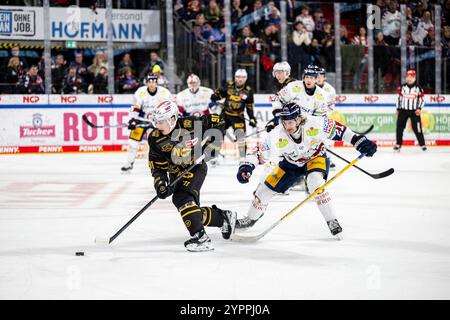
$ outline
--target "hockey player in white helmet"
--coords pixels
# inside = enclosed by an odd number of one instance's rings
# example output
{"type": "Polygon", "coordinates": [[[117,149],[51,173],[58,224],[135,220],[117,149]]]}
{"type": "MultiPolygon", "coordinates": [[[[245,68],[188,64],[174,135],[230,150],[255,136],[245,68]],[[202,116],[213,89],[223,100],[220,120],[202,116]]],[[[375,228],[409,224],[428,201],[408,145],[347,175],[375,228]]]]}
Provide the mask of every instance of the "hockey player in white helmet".
{"type": "Polygon", "coordinates": [[[163,101],[171,99],[171,93],[166,88],[158,86],[158,77],[154,74],[149,74],[146,79],[147,81],[146,85],[141,87],[135,92],[130,114],[131,118],[128,125],[128,129],[131,130],[129,136],[129,147],[127,155],[127,161],[123,167],[121,168],[122,172],[129,172],[133,169],[133,165],[137,154],[139,145],[148,129],[152,128],[151,124],[154,107],[163,101]]]}
{"type": "Polygon", "coordinates": [[[221,115],[203,115],[198,118],[194,117],[178,117],[178,107],[172,101],[163,101],[155,108],[153,120],[155,128],[148,136],[149,152],[148,160],[151,173],[154,178],[154,187],[159,198],[165,199],[170,196],[191,236],[184,244],[187,250],[196,252],[214,250],[211,240],[205,231],[206,226],[220,228],[224,239],[229,239],[234,230],[236,218],[236,213],[229,210],[223,210],[214,205],[206,207],[200,207],[200,190],[207,174],[207,162],[214,157],[214,150],[220,149],[223,137],[225,123],[221,115]],[[206,157],[205,160],[192,168],[186,175],[171,188],[170,184],[197,159],[204,153],[206,157]],[[203,134],[214,137],[202,144],[203,134]],[[202,130],[193,130],[199,126],[202,130]]]}
{"type": "MultiPolygon", "coordinates": [[[[326,114],[327,109],[326,94],[324,90],[316,85],[318,74],[317,69],[313,66],[308,66],[304,71],[302,80],[296,80],[288,82],[276,95],[273,102],[273,109],[274,119],[268,122],[266,128],[268,133],[278,125],[278,119],[277,114],[281,108],[281,105],[291,102],[295,102],[301,106],[302,112],[308,114],[316,116],[322,116],[326,114]]],[[[279,72],[274,72],[274,75],[280,77],[279,72]]]]}
{"type": "MultiPolygon", "coordinates": [[[[358,151],[372,157],[377,149],[376,144],[365,137],[354,133],[347,127],[327,117],[316,117],[302,114],[301,107],[294,103],[283,104],[280,114],[280,125],[270,132],[258,145],[257,150],[248,154],[245,162],[241,163],[236,177],[240,183],[247,183],[254,169],[259,163],[258,155],[267,158],[276,152],[281,158],[278,164],[262,183],[257,186],[252,203],[245,217],[237,220],[236,229],[245,229],[253,226],[264,214],[272,198],[276,195],[284,192],[297,182],[300,177],[306,176],[308,186],[311,191],[315,190],[326,182],[329,168],[329,163],[324,144],[327,139],[342,141],[352,144],[358,151]]],[[[340,237],[342,229],[338,221],[332,204],[331,197],[326,189],[314,198],[333,236],[340,237]]]]}
{"type": "Polygon", "coordinates": [[[205,115],[209,113],[208,106],[211,101],[211,95],[213,94],[213,90],[209,88],[201,86],[200,80],[198,76],[194,74],[190,74],[187,79],[187,84],[188,88],[178,93],[176,99],[179,108],[181,113],[185,116],[198,116],[205,115]]]}

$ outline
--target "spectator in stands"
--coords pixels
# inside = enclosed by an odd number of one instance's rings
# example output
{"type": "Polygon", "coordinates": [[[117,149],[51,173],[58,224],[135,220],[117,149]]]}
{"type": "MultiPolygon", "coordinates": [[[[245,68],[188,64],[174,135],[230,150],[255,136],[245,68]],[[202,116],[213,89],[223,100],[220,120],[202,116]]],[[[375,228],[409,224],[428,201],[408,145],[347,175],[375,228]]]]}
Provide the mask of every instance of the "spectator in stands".
{"type": "Polygon", "coordinates": [[[69,68],[67,75],[64,77],[63,84],[63,93],[66,94],[79,94],[84,92],[82,88],[86,86],[82,77],[78,74],[76,65],[71,65],[69,68]]]}
{"type": "Polygon", "coordinates": [[[248,14],[253,14],[253,22],[250,26],[251,30],[255,35],[260,33],[262,29],[263,30],[265,23],[263,12],[261,10],[263,5],[261,0],[255,0],[253,4],[253,7],[251,11],[249,10],[248,14]]]}
{"type": "Polygon", "coordinates": [[[392,46],[396,46],[399,44],[400,34],[400,27],[401,15],[397,8],[397,4],[394,0],[388,4],[388,11],[385,12],[382,18],[382,27],[385,43],[392,46]]]}
{"type": "Polygon", "coordinates": [[[250,84],[253,88],[257,85],[255,84],[256,66],[256,61],[258,57],[257,54],[261,47],[259,38],[255,37],[251,31],[249,26],[245,26],[242,30],[240,35],[237,40],[237,45],[238,49],[237,54],[237,61],[238,69],[246,69],[248,77],[250,84]]]}
{"type": "Polygon", "coordinates": [[[231,7],[231,23],[232,25],[236,25],[239,24],[240,19],[243,15],[245,10],[247,10],[247,6],[243,9],[241,9],[241,1],[239,0],[233,0],[231,7]]]}
{"type": "Polygon", "coordinates": [[[11,48],[11,57],[16,57],[19,59],[19,63],[24,70],[28,69],[28,65],[26,59],[22,57],[21,56],[20,50],[19,46],[16,46],[16,45],[11,48]]]}
{"type": "Polygon", "coordinates": [[[434,26],[431,20],[431,15],[430,11],[426,10],[428,11],[424,11],[422,18],[419,21],[415,30],[413,31],[412,36],[415,43],[419,45],[423,45],[427,46],[424,43],[424,39],[428,36],[429,30],[434,28],[434,26]]]}
{"type": "Polygon", "coordinates": [[[64,78],[67,72],[67,66],[68,68],[67,62],[62,54],[58,54],[56,57],[55,62],[52,66],[52,72],[51,70],[52,78],[52,93],[56,94],[60,94],[62,90],[64,78]]]}
{"type": "Polygon", "coordinates": [[[93,86],[93,93],[96,94],[108,94],[108,71],[106,67],[101,67],[97,75],[94,79],[93,86]]]}
{"type": "Polygon", "coordinates": [[[10,85],[6,85],[4,89],[4,93],[7,93],[12,94],[19,93],[17,88],[20,82],[23,78],[25,75],[25,71],[22,64],[20,62],[19,57],[15,56],[14,56],[9,59],[9,61],[7,65],[5,78],[6,82],[10,85]]]}
{"type": "Polygon", "coordinates": [[[104,51],[98,50],[100,51],[97,51],[91,65],[88,68],[88,72],[91,73],[91,79],[95,78],[98,74],[101,68],[107,68],[107,62],[106,57],[104,51]]]}
{"type": "Polygon", "coordinates": [[[353,38],[352,43],[353,45],[362,46],[364,47],[364,54],[360,61],[359,60],[359,64],[356,69],[355,72],[353,79],[353,88],[357,90],[361,90],[362,89],[361,84],[361,76],[363,73],[366,67],[368,59],[368,43],[365,26],[361,26],[359,29],[358,35],[357,35],[353,38]]]}
{"type": "Polygon", "coordinates": [[[44,94],[45,92],[43,79],[38,75],[38,68],[36,65],[32,65],[19,86],[19,91],[20,93],[29,94],[44,94]]]}
{"type": "Polygon", "coordinates": [[[159,57],[158,53],[155,51],[151,51],[150,54],[150,60],[148,64],[142,69],[139,75],[140,80],[141,79],[145,79],[146,76],[151,73],[154,65],[159,65],[162,70],[164,69],[164,66],[162,61],[159,57]]]}
{"type": "Polygon", "coordinates": [[[309,63],[307,64],[315,65],[321,67],[325,64],[324,57],[322,54],[322,52],[318,42],[317,39],[312,39],[311,44],[309,48],[309,63]]]}
{"type": "Polygon", "coordinates": [[[278,29],[282,28],[281,27],[281,14],[277,7],[276,8],[275,3],[274,1],[270,1],[268,4],[269,8],[269,15],[265,18],[266,22],[267,23],[272,24],[278,29]]]}
{"type": "Polygon", "coordinates": [[[350,44],[350,41],[348,37],[348,33],[347,28],[343,25],[341,25],[340,28],[340,41],[341,45],[345,45],[350,44]]]}
{"type": "Polygon", "coordinates": [[[304,5],[301,10],[301,14],[296,17],[296,21],[301,21],[305,27],[310,34],[311,39],[313,36],[313,32],[315,28],[315,25],[313,17],[309,14],[309,7],[306,5],[304,5]]]}
{"type": "Polygon", "coordinates": [[[206,24],[206,20],[204,15],[205,14],[201,13],[197,15],[195,22],[193,26],[193,32],[195,36],[203,40],[205,40],[209,39],[210,33],[210,26],[206,24]]]}
{"type": "Polygon", "coordinates": [[[297,21],[294,26],[294,30],[292,33],[292,41],[293,39],[292,52],[293,56],[292,56],[295,67],[294,68],[294,75],[298,69],[297,65],[300,64],[300,70],[304,69],[309,63],[309,47],[311,44],[311,38],[309,33],[301,21],[297,21]]]}
{"type": "Polygon", "coordinates": [[[202,8],[199,0],[192,0],[190,1],[189,1],[185,10],[184,18],[187,20],[195,20],[195,19],[198,14],[202,12],[202,8]]]}
{"type": "Polygon", "coordinates": [[[84,57],[82,52],[76,52],[75,57],[75,61],[71,63],[71,66],[75,67],[76,69],[77,76],[82,79],[81,83],[82,85],[81,90],[83,93],[87,93],[87,87],[91,79],[89,74],[88,73],[88,69],[86,65],[85,65],[83,61],[84,57]]]}
{"type": "Polygon", "coordinates": [[[281,47],[279,30],[272,24],[268,23],[264,28],[262,36],[260,37],[262,44],[263,49],[264,47],[264,54],[268,56],[273,61],[280,61],[280,53],[281,47]]]}
{"type": "Polygon", "coordinates": [[[223,21],[223,14],[221,9],[217,3],[216,0],[210,0],[204,12],[207,23],[211,25],[214,28],[219,28],[223,27],[224,22],[223,21]]]}
{"type": "Polygon", "coordinates": [[[315,38],[317,39],[320,45],[325,46],[325,43],[330,39],[334,39],[333,31],[332,30],[332,26],[330,22],[325,22],[323,26],[323,30],[318,30],[313,33],[315,38]]]}
{"type": "Polygon", "coordinates": [[[314,17],[314,22],[315,26],[314,30],[317,31],[322,31],[325,23],[326,23],[326,20],[324,18],[323,12],[320,8],[316,10],[315,10],[313,15],[314,17]]]}
{"type": "Polygon", "coordinates": [[[378,81],[380,79],[384,78],[386,74],[388,61],[390,60],[387,49],[387,44],[384,40],[383,32],[378,32],[375,38],[374,45],[374,73],[375,71],[374,79],[376,90],[376,92],[383,92],[383,86],[384,80],[378,81]]]}
{"type": "Polygon", "coordinates": [[[118,73],[120,76],[124,74],[125,70],[125,68],[127,68],[131,69],[132,72],[135,73],[134,65],[131,59],[131,57],[129,53],[125,53],[122,58],[118,66],[118,73]]]}
{"type": "Polygon", "coordinates": [[[119,93],[126,94],[134,94],[134,93],[137,89],[139,87],[139,83],[135,76],[133,75],[132,70],[128,68],[125,72],[123,76],[120,78],[118,87],[119,91],[119,93]]]}

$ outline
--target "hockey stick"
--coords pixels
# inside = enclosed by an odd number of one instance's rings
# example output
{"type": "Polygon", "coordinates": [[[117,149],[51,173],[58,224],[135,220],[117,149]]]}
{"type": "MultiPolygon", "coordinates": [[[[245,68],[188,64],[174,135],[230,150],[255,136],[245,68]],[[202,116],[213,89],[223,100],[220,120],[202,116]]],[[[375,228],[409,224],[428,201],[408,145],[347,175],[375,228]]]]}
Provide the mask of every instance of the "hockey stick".
{"type": "MultiPolygon", "coordinates": [[[[93,128],[115,128],[128,127],[128,124],[123,124],[105,125],[97,125],[93,123],[89,120],[85,114],[82,117],[83,121],[88,125],[93,128]]],[[[148,124],[141,124],[135,125],[138,127],[148,127],[153,125],[149,122],[148,124]]]]}
{"type": "MultiPolygon", "coordinates": [[[[158,195],[157,195],[152,199],[137,213],[121,228],[111,237],[109,238],[96,237],[95,240],[96,244],[106,245],[110,244],[126,229],[146,210],[155,202],[159,199],[158,195]]],[[[198,159],[181,174],[173,181],[169,185],[169,187],[172,187],[183,178],[183,176],[192,170],[196,165],[200,163],[205,159],[206,155],[202,154],[198,159]]],[[[202,141],[201,145],[203,146],[209,138],[209,135],[202,141]]]]}
{"type": "MultiPolygon", "coordinates": [[[[392,168],[389,169],[383,172],[375,174],[372,174],[359,167],[355,165],[354,166],[355,168],[361,171],[366,174],[375,179],[380,179],[389,176],[394,173],[394,169],[392,168]]],[[[350,162],[341,156],[337,154],[331,150],[327,148],[326,147],[327,152],[328,152],[347,163],[351,163],[350,162]]]]}
{"type": "Polygon", "coordinates": [[[257,135],[261,133],[266,131],[267,129],[265,128],[263,128],[259,130],[246,136],[245,135],[245,139],[246,139],[252,136],[257,135]]]}
{"type": "Polygon", "coordinates": [[[374,127],[373,123],[369,128],[362,132],[358,132],[353,130],[353,132],[359,135],[366,135],[372,131],[374,127]]]}
{"type": "Polygon", "coordinates": [[[242,236],[235,234],[232,236],[232,240],[243,242],[255,242],[259,240],[281,223],[285,219],[289,216],[296,212],[302,205],[306,203],[313,198],[334,181],[347,170],[351,167],[358,161],[365,156],[365,154],[361,154],[335,175],[329,180],[317,189],[306,198],[290,210],[282,217],[260,234],[253,236],[242,236]]]}

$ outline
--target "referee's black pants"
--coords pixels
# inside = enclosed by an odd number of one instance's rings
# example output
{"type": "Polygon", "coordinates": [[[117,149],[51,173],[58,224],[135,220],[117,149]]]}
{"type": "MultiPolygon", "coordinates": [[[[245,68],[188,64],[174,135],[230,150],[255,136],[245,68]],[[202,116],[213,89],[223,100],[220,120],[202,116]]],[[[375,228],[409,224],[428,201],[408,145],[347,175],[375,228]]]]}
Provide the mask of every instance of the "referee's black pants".
{"type": "Polygon", "coordinates": [[[425,141],[422,128],[420,114],[418,117],[415,113],[415,110],[404,110],[400,109],[398,112],[396,131],[396,136],[397,144],[401,146],[403,141],[403,134],[408,118],[410,118],[413,131],[415,134],[417,139],[420,146],[425,146],[425,141]]]}

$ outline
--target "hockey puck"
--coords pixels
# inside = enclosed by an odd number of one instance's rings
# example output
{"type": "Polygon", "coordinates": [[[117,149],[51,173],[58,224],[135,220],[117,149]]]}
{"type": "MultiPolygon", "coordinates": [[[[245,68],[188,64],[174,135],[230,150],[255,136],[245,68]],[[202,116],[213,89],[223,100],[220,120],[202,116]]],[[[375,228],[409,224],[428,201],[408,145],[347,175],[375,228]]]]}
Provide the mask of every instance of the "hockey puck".
{"type": "Polygon", "coordinates": [[[76,252],[76,256],[84,256],[84,252],[76,252]]]}

